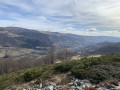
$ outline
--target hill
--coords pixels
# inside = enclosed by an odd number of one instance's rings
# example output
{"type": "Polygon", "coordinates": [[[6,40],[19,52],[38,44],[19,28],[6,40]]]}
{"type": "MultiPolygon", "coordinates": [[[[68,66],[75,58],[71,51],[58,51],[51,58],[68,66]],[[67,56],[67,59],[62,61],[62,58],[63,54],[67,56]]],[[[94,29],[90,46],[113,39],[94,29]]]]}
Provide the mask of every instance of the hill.
{"type": "Polygon", "coordinates": [[[88,46],[95,45],[96,43],[109,42],[120,42],[120,38],[115,37],[99,36],[85,36],[79,35],[69,34],[54,32],[40,31],[28,29],[17,27],[1,27],[0,30],[0,44],[1,52],[2,56],[1,57],[9,56],[10,57],[15,57],[15,55],[11,55],[11,53],[15,52],[19,54],[19,55],[16,56],[18,57],[22,55],[22,57],[24,57],[23,55],[26,55],[26,53],[29,55],[31,55],[31,54],[36,57],[36,55],[41,56],[44,55],[46,55],[50,46],[54,45],[57,50],[61,50],[62,49],[67,48],[71,51],[73,52],[79,50],[88,46]],[[29,53],[26,52],[21,53],[20,50],[21,52],[20,48],[21,49],[25,51],[27,50],[30,51],[29,53]],[[16,52],[17,50],[18,47],[18,52],[16,52]],[[36,54],[35,51],[36,51],[38,53],[36,54]],[[8,53],[5,53],[6,52],[8,53]]]}
{"type": "Polygon", "coordinates": [[[113,54],[120,54],[120,41],[119,43],[107,42],[102,42],[104,43],[100,43],[90,46],[89,46],[83,49],[83,52],[86,54],[99,54],[103,55],[110,54],[108,55],[113,54]]]}
{"type": "Polygon", "coordinates": [[[31,48],[35,49],[38,45],[39,46],[44,47],[42,46],[47,47],[51,45],[51,42],[48,42],[51,40],[49,40],[47,35],[45,34],[41,34],[40,32],[38,36],[37,34],[37,32],[33,34],[32,33],[34,32],[30,31],[30,32],[25,29],[19,28],[1,28],[2,31],[0,31],[0,38],[1,36],[0,41],[0,45],[5,46],[16,47],[31,48]],[[37,35],[39,39],[35,38],[37,37],[37,35]],[[14,32],[14,33],[12,32],[13,30],[14,32]],[[27,35],[26,33],[27,31],[27,35]]]}
{"type": "Polygon", "coordinates": [[[45,32],[33,30],[27,29],[16,27],[8,27],[4,28],[4,29],[11,33],[24,37],[30,38],[33,39],[38,40],[42,43],[44,44],[45,42],[45,46],[47,44],[48,46],[53,44],[57,46],[55,47],[66,48],[72,48],[79,47],[77,48],[84,47],[89,45],[93,45],[94,43],[107,42],[119,42],[120,40],[120,38],[115,37],[99,36],[85,36],[79,35],[69,34],[54,32],[45,32]]]}
{"type": "MultiPolygon", "coordinates": [[[[117,82],[120,81],[120,65],[119,67],[120,61],[120,56],[103,56],[101,57],[83,58],[79,60],[70,61],[64,62],[57,64],[45,65],[34,68],[22,70],[17,72],[1,75],[0,76],[0,89],[3,90],[4,88],[11,89],[16,89],[18,88],[17,85],[19,86],[20,84],[22,87],[22,84],[29,83],[30,85],[31,81],[33,81],[32,85],[35,84],[39,84],[43,82],[50,82],[50,81],[55,83],[56,82],[56,84],[64,84],[64,85],[68,83],[69,82],[71,77],[76,77],[80,79],[80,80],[87,79],[91,81],[91,82],[95,84],[108,80],[114,80],[110,83],[113,83],[117,85],[117,82]],[[63,77],[62,75],[62,78],[60,76],[61,74],[65,76],[66,74],[67,76],[68,77],[63,77]],[[62,79],[60,81],[59,79],[57,83],[56,80],[59,78],[60,78],[62,79]],[[57,77],[57,79],[55,79],[56,75],[57,77]],[[53,78],[54,77],[54,80],[53,78]]],[[[27,85],[26,88],[28,87],[27,85]]]]}

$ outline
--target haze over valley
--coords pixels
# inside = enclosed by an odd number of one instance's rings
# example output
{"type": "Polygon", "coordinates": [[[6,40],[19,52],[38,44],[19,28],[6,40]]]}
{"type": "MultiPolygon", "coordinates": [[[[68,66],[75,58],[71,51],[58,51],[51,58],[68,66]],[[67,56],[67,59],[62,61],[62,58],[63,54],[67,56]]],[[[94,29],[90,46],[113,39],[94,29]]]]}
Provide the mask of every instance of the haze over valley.
{"type": "MultiPolygon", "coordinates": [[[[120,43],[120,39],[119,37],[97,36],[85,36],[81,35],[69,34],[54,32],[40,31],[27,29],[23,28],[15,27],[1,27],[0,30],[0,34],[1,40],[0,38],[1,54],[1,58],[5,57],[5,56],[17,58],[22,57],[28,57],[41,58],[39,57],[43,55],[47,55],[49,47],[51,47],[53,45],[59,51],[61,49],[67,48],[68,49],[72,52],[77,52],[77,51],[81,52],[81,49],[83,49],[89,46],[96,48],[103,47],[101,46],[107,45],[107,41],[108,43],[108,48],[111,42],[113,44],[117,44],[119,41],[120,43]],[[99,45],[98,47],[96,46],[99,45]],[[101,44],[102,43],[104,44],[101,44]]],[[[117,46],[119,47],[119,43],[117,46]]],[[[118,51],[119,54],[119,49],[118,51]]],[[[114,48],[114,45],[113,46],[114,48]]]]}

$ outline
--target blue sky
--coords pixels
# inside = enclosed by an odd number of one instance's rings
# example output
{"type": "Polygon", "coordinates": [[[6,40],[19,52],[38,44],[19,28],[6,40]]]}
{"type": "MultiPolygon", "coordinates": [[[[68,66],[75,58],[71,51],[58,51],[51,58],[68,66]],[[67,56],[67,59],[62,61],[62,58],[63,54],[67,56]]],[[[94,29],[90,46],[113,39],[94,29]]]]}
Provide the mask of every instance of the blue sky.
{"type": "Polygon", "coordinates": [[[69,33],[77,34],[82,35],[101,36],[115,36],[120,37],[120,0],[0,0],[0,26],[3,27],[3,26],[6,27],[10,26],[27,28],[32,29],[56,32],[69,33]]]}

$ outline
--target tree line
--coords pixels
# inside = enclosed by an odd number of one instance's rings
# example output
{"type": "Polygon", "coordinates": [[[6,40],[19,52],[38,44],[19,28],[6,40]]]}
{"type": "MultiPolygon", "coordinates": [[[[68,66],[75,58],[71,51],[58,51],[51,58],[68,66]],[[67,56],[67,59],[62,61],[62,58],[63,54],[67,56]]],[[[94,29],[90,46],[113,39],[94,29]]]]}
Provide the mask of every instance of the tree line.
{"type": "Polygon", "coordinates": [[[67,48],[57,51],[56,50],[54,46],[51,46],[48,51],[48,54],[44,57],[39,59],[29,58],[27,57],[18,59],[10,58],[4,58],[0,59],[0,74],[3,74],[13,72],[27,68],[31,68],[46,64],[52,64],[56,62],[56,60],[64,61],[66,60],[70,60],[70,58],[71,58],[73,54],[68,51],[70,50],[66,49],[67,48]]]}

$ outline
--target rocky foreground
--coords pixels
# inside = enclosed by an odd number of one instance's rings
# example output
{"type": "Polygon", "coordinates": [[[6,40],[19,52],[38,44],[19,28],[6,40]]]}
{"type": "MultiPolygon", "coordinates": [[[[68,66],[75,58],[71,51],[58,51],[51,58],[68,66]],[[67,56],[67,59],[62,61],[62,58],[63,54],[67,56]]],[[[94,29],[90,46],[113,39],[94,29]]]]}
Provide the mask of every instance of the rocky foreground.
{"type": "Polygon", "coordinates": [[[29,88],[23,89],[24,90],[120,90],[120,84],[119,82],[117,86],[112,84],[109,84],[105,82],[106,83],[102,83],[98,85],[90,84],[92,83],[88,80],[81,80],[74,78],[73,78],[70,83],[69,83],[66,85],[57,85],[54,83],[48,83],[36,84],[33,86],[29,88]]]}

